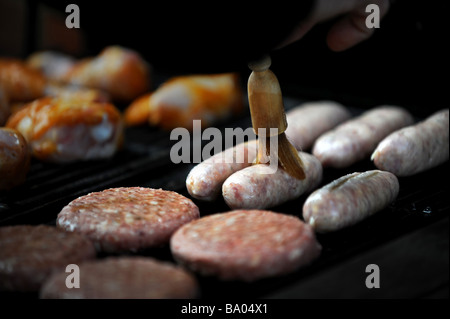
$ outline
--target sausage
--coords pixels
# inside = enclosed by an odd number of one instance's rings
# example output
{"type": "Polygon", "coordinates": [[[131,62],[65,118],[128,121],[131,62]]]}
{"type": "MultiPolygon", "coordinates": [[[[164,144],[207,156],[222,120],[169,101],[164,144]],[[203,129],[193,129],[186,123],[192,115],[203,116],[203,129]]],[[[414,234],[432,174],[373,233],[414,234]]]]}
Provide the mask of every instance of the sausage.
{"type": "Polygon", "coordinates": [[[117,252],[138,251],[148,248],[161,246],[167,244],[172,233],[180,226],[194,219],[199,218],[199,209],[191,200],[177,193],[165,190],[140,187],[119,187],[91,193],[77,198],[64,207],[58,215],[56,223],[58,227],[67,231],[80,233],[85,235],[93,241],[98,251],[109,252],[117,252]]]}
{"type": "MultiPolygon", "coordinates": [[[[241,144],[234,150],[230,149],[218,154],[199,164],[191,170],[186,181],[186,186],[191,196],[195,198],[210,201],[215,200],[221,192],[223,182],[234,173],[251,165],[256,157],[257,151],[257,142],[249,142],[249,145],[241,144]],[[230,163],[226,164],[225,162],[232,162],[233,152],[240,154],[244,154],[246,158],[245,163],[230,163]]],[[[288,126],[286,133],[288,138],[298,150],[309,148],[320,133],[325,132],[344,120],[350,117],[350,113],[343,107],[335,102],[327,101],[321,102],[311,102],[295,108],[287,113],[288,126]]]]}
{"type": "Polygon", "coordinates": [[[40,290],[39,297],[43,299],[180,299],[197,298],[200,290],[197,281],[191,273],[174,264],[157,260],[152,258],[142,257],[118,256],[120,257],[107,257],[103,259],[83,262],[79,265],[80,275],[79,288],[67,288],[66,283],[68,273],[64,272],[56,273],[47,279],[40,290]]]}
{"type": "Polygon", "coordinates": [[[376,170],[371,170],[361,173],[357,172],[343,176],[315,191],[307,198],[304,204],[302,213],[304,220],[318,232],[324,233],[338,230],[357,223],[383,209],[396,199],[399,191],[399,183],[397,178],[393,173],[376,170]]]}
{"type": "Polygon", "coordinates": [[[31,102],[12,115],[7,121],[6,126],[20,131],[30,146],[33,156],[44,161],[63,163],[86,160],[111,158],[121,146],[123,139],[123,126],[120,111],[113,105],[109,103],[94,102],[76,98],[45,97],[31,102]]]}
{"type": "Polygon", "coordinates": [[[371,154],[382,139],[394,131],[406,126],[411,125],[414,121],[412,115],[406,110],[402,108],[393,106],[379,106],[341,124],[334,129],[320,136],[314,144],[312,153],[319,159],[324,167],[345,168],[367,157],[371,154]]]}
{"type": "Polygon", "coordinates": [[[246,142],[235,146],[213,156],[194,167],[189,173],[186,180],[186,187],[190,195],[195,198],[206,201],[214,201],[220,194],[222,189],[222,185],[225,180],[234,173],[252,164],[256,158],[257,152],[257,140],[246,142]]]}
{"type": "Polygon", "coordinates": [[[8,190],[23,183],[25,180],[30,167],[31,154],[29,150],[28,144],[20,132],[16,130],[7,128],[0,128],[0,190],[8,190]]]}
{"type": "Polygon", "coordinates": [[[288,125],[287,129],[285,132],[291,142],[297,150],[302,151],[309,149],[320,135],[328,131],[337,125],[351,118],[351,114],[350,111],[340,104],[333,101],[318,101],[305,103],[288,111],[286,114],[288,125]]]}
{"type": "Polygon", "coordinates": [[[186,224],[178,229],[171,238],[170,247],[175,260],[188,268],[205,276],[216,276],[222,280],[240,280],[250,282],[259,279],[287,274],[311,263],[320,255],[321,247],[317,241],[313,229],[297,217],[269,211],[255,210],[236,210],[229,212],[210,215],[186,224]]]}
{"type": "Polygon", "coordinates": [[[397,131],[391,134],[387,137],[378,145],[371,158],[377,168],[391,172],[398,176],[410,176],[427,170],[447,161],[449,158],[449,109],[445,109],[437,112],[418,124],[407,127],[397,131]]]}
{"type": "Polygon", "coordinates": [[[280,168],[273,174],[270,173],[271,169],[268,165],[262,164],[255,165],[243,169],[234,173],[223,183],[222,190],[223,197],[228,206],[233,209],[239,209],[243,208],[250,209],[263,209],[270,208],[288,201],[299,197],[303,194],[311,191],[319,185],[322,179],[322,165],[315,157],[307,153],[299,152],[299,155],[303,162],[306,175],[305,180],[299,180],[291,176],[280,168]]]}
{"type": "Polygon", "coordinates": [[[0,291],[22,291],[20,292],[31,291],[37,292],[43,283],[53,272],[64,271],[67,265],[96,258],[96,252],[93,243],[83,236],[79,234],[71,233],[66,232],[53,226],[43,225],[17,225],[0,227],[0,291]]]}

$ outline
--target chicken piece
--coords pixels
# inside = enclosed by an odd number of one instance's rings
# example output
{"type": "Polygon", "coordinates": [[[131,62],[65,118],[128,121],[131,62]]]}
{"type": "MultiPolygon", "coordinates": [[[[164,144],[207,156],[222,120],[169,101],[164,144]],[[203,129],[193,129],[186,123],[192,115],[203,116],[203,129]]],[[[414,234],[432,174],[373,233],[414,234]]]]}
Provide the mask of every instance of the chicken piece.
{"type": "Polygon", "coordinates": [[[21,133],[16,130],[2,127],[0,130],[0,190],[8,190],[23,183],[29,170],[31,157],[27,143],[21,133]]]}
{"type": "Polygon", "coordinates": [[[193,129],[193,120],[201,120],[202,128],[210,126],[240,113],[244,107],[244,96],[239,81],[238,75],[234,73],[227,73],[223,74],[181,76],[170,79],[161,85],[155,92],[146,94],[133,101],[125,111],[125,123],[130,126],[143,124],[147,122],[153,125],[169,130],[178,127],[183,127],[189,129],[193,129]]]}
{"type": "Polygon", "coordinates": [[[40,51],[32,54],[27,58],[26,63],[29,67],[39,71],[48,79],[54,81],[63,81],[65,74],[76,64],[76,59],[64,54],[58,52],[50,51],[40,51]]]}
{"type": "Polygon", "coordinates": [[[85,87],[100,89],[109,93],[114,101],[123,102],[128,102],[150,90],[150,67],[142,58],[139,54],[132,50],[116,46],[111,46],[104,49],[98,56],[81,60],[68,70],[63,77],[63,82],[85,87]]]}
{"type": "Polygon", "coordinates": [[[52,82],[45,86],[45,96],[58,97],[62,99],[76,99],[95,102],[111,102],[111,98],[107,92],[97,89],[86,88],[80,87],[61,84],[56,82],[52,82]]]}
{"type": "Polygon", "coordinates": [[[46,79],[40,72],[31,68],[21,61],[16,59],[8,59],[2,58],[0,61],[0,86],[2,86],[8,97],[10,102],[27,102],[43,96],[46,79]]]}
{"type": "Polygon", "coordinates": [[[33,156],[41,160],[60,163],[81,160],[89,160],[107,158],[113,156],[120,147],[123,139],[123,127],[121,115],[118,109],[113,104],[88,101],[74,98],[45,97],[29,103],[10,117],[6,125],[7,127],[14,128],[21,132],[30,145],[33,156]]]}
{"type": "MultiPolygon", "coordinates": [[[[111,102],[110,96],[105,92],[97,89],[93,89],[69,86],[70,85],[59,84],[55,82],[49,82],[45,87],[44,91],[44,95],[48,97],[57,97],[63,100],[82,100],[88,102],[111,102]]],[[[26,106],[30,102],[18,102],[10,103],[6,104],[8,100],[2,101],[2,97],[1,86],[0,89],[0,125],[5,124],[7,119],[9,115],[15,113],[26,106]],[[3,113],[4,122],[1,122],[3,113]]]]}
{"type": "Polygon", "coordinates": [[[134,126],[141,125],[149,123],[150,113],[150,99],[153,93],[147,93],[134,100],[124,112],[124,121],[127,126],[134,126]]]}

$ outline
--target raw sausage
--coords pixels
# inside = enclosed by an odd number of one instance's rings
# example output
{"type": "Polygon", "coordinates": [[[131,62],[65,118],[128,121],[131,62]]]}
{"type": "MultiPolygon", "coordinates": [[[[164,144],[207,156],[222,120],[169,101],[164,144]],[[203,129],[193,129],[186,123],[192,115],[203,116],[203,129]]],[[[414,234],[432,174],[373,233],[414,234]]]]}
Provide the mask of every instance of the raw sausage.
{"type": "MultiPolygon", "coordinates": [[[[254,141],[247,144],[240,144],[234,149],[229,149],[210,158],[199,164],[191,170],[186,181],[186,186],[191,196],[195,198],[210,201],[215,200],[221,191],[222,185],[225,180],[234,173],[251,165],[256,157],[257,151],[257,142],[254,141]],[[232,159],[236,157],[236,154],[241,154],[245,156],[245,163],[234,163],[232,159]]],[[[286,133],[288,138],[299,151],[310,147],[316,138],[322,133],[330,129],[339,123],[350,117],[350,113],[342,106],[332,101],[324,101],[322,102],[311,102],[295,108],[287,113],[288,126],[286,133]]]]}
{"type": "Polygon", "coordinates": [[[234,173],[253,164],[257,154],[257,141],[254,140],[247,143],[242,143],[213,156],[194,167],[187,176],[186,183],[187,190],[191,196],[197,199],[208,201],[214,201],[220,194],[222,189],[222,185],[225,180],[234,173]]]}
{"type": "Polygon", "coordinates": [[[372,155],[372,159],[377,168],[391,172],[398,176],[410,176],[429,169],[449,160],[449,108],[435,113],[423,121],[413,126],[407,127],[393,133],[384,139],[378,146],[372,155]]]}
{"type": "Polygon", "coordinates": [[[287,129],[285,133],[290,141],[298,151],[304,151],[310,148],[318,137],[322,134],[333,128],[337,125],[351,118],[351,114],[350,111],[340,104],[333,101],[318,101],[305,103],[288,111],[286,114],[288,125],[287,129]]]}
{"type": "Polygon", "coordinates": [[[413,123],[413,118],[411,114],[403,108],[392,106],[381,106],[368,111],[357,117],[341,124],[331,131],[324,134],[317,139],[313,148],[313,153],[321,162],[324,167],[345,168],[364,158],[369,157],[380,141],[385,137],[394,131],[413,123]]]}
{"type": "Polygon", "coordinates": [[[316,188],[320,183],[322,179],[322,165],[315,157],[307,153],[299,152],[299,155],[304,164],[306,176],[305,180],[299,180],[291,176],[280,168],[274,173],[270,173],[270,169],[268,165],[262,164],[254,165],[241,170],[233,174],[223,183],[222,190],[223,198],[230,208],[235,209],[241,208],[252,209],[261,209],[270,208],[296,198],[316,188]]]}
{"type": "Polygon", "coordinates": [[[318,232],[329,232],[338,230],[354,224],[383,209],[396,199],[399,191],[399,183],[397,177],[393,174],[388,172],[376,170],[372,170],[361,173],[357,172],[346,175],[336,180],[313,192],[306,200],[303,207],[303,219],[318,232]]]}

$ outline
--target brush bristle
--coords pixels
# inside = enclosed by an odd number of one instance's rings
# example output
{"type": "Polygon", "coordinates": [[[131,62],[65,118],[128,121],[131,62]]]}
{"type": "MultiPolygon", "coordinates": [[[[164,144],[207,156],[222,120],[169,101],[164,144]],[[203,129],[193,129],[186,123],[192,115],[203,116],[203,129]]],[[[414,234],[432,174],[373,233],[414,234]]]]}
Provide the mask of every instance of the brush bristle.
{"type": "Polygon", "coordinates": [[[270,56],[249,65],[253,72],[250,75],[248,81],[248,95],[252,124],[255,133],[259,135],[258,147],[257,164],[261,163],[270,164],[270,157],[274,161],[276,155],[278,160],[278,165],[293,177],[301,180],[305,179],[304,167],[296,149],[287,139],[285,132],[287,125],[282,96],[281,89],[275,74],[269,69],[271,63],[270,56]],[[278,149],[271,153],[270,146],[270,137],[277,138],[278,149]],[[261,137],[258,131],[262,128],[267,130],[271,129],[269,133],[261,137]],[[272,132],[272,128],[275,128],[275,132],[272,132]]]}
{"type": "MultiPolygon", "coordinates": [[[[298,152],[292,144],[288,140],[284,132],[278,136],[278,162],[280,167],[284,170],[291,176],[297,179],[302,180],[306,178],[303,162],[302,161],[298,154],[298,152]]],[[[256,164],[265,163],[263,164],[268,164],[271,153],[270,146],[270,137],[265,139],[265,151],[263,143],[259,143],[258,148],[258,153],[256,161],[256,164]]]]}
{"type": "Polygon", "coordinates": [[[290,175],[297,179],[302,180],[306,178],[303,162],[302,161],[298,154],[298,152],[292,144],[288,140],[284,132],[279,135],[278,146],[278,154],[280,166],[290,175]]]}

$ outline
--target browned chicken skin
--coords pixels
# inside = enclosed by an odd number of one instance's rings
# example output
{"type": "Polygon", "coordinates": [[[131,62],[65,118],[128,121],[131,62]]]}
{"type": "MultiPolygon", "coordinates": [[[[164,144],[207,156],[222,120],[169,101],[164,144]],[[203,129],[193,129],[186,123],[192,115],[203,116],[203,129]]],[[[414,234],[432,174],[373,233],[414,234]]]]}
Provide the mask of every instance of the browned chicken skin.
{"type": "Polygon", "coordinates": [[[10,117],[5,126],[19,130],[31,146],[33,156],[39,159],[54,162],[67,162],[79,160],[87,160],[111,157],[121,145],[123,137],[123,128],[121,114],[115,106],[109,103],[93,102],[75,98],[45,97],[29,103],[10,117]]]}
{"type": "Polygon", "coordinates": [[[124,115],[126,124],[132,126],[146,123],[166,129],[172,129],[178,127],[183,127],[191,130],[193,126],[193,120],[201,120],[202,127],[207,127],[239,113],[243,110],[244,106],[243,100],[244,96],[239,84],[238,74],[230,73],[223,74],[181,76],[170,79],[161,85],[155,92],[146,94],[134,100],[126,110],[124,115]]]}
{"type": "Polygon", "coordinates": [[[0,85],[6,92],[10,102],[27,102],[43,96],[46,83],[45,77],[38,71],[31,68],[21,61],[16,59],[8,59],[0,58],[0,85]]]}
{"type": "Polygon", "coordinates": [[[151,89],[149,65],[141,58],[139,54],[131,50],[116,46],[111,46],[106,48],[97,57],[83,59],[73,65],[63,77],[63,82],[84,87],[100,89],[109,93],[114,101],[128,102],[151,89]]]}

